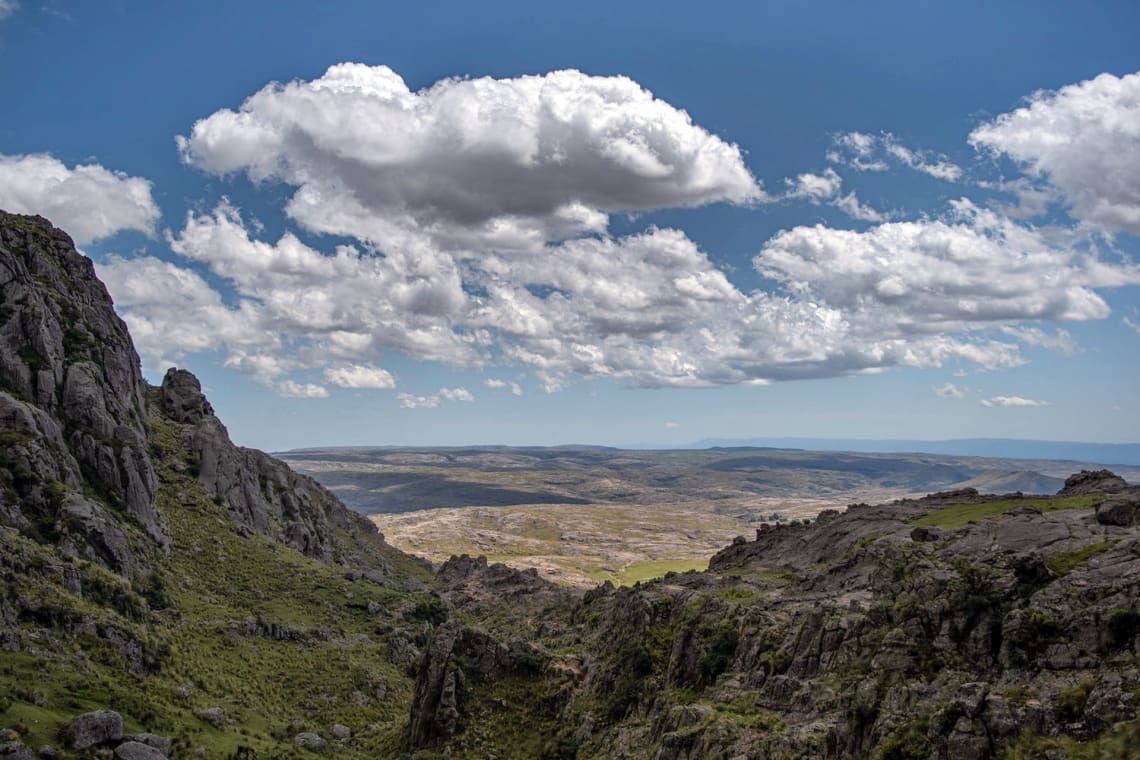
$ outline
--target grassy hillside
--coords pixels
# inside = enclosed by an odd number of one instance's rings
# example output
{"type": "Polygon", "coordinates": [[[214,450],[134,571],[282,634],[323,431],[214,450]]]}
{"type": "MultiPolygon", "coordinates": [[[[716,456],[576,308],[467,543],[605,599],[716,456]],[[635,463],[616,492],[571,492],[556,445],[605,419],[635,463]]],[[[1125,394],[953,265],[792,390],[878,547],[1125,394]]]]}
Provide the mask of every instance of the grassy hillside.
{"type": "MultiPolygon", "coordinates": [[[[172,534],[174,548],[153,573],[131,582],[87,561],[62,559],[50,548],[8,531],[0,531],[0,558],[6,603],[18,618],[15,633],[26,651],[3,653],[0,666],[0,725],[15,729],[29,746],[59,745],[58,730],[77,714],[93,709],[113,709],[124,715],[127,732],[147,731],[175,738],[176,755],[201,748],[207,757],[228,757],[238,746],[250,746],[266,757],[289,757],[309,754],[293,745],[294,734],[309,729],[329,738],[332,724],[348,725],[354,736],[332,743],[331,756],[349,758],[395,757],[400,751],[413,685],[409,673],[441,607],[433,596],[349,578],[342,567],[322,564],[259,536],[239,536],[225,510],[187,473],[178,425],[153,417],[150,436],[161,482],[157,508],[172,534]],[[197,713],[219,707],[225,720],[216,727],[197,713]]],[[[374,547],[396,565],[396,578],[428,578],[425,570],[377,541],[374,547]]]]}

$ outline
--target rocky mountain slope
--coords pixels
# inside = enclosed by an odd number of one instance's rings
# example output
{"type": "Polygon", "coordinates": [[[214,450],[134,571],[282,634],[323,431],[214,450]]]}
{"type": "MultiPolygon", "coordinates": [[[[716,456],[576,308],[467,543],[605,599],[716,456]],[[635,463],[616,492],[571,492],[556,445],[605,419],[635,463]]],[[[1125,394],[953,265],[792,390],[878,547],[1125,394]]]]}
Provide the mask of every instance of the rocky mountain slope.
{"type": "Polygon", "coordinates": [[[388,546],[375,530],[313,481],[260,452],[234,447],[191,374],[172,369],[157,389],[144,384],[129,339],[91,265],[43,219],[1,214],[0,233],[0,757],[146,757],[539,758],[725,758],[1126,758],[1140,756],[1140,492],[1109,472],[1079,472],[1054,497],[984,496],[971,489],[821,514],[813,523],[780,524],[737,539],[710,559],[709,568],[630,586],[573,591],[528,573],[464,555],[433,570],[388,546]]]}

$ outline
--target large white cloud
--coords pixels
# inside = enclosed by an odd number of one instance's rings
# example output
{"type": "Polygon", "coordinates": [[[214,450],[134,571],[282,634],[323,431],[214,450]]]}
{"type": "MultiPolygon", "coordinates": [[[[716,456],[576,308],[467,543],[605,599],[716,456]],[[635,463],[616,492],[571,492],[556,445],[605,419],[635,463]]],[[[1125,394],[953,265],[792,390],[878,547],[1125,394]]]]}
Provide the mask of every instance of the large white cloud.
{"type": "Polygon", "coordinates": [[[573,70],[509,79],[446,79],[415,93],[388,67],[347,63],[333,66],[320,79],[269,85],[246,100],[237,111],[221,110],[195,124],[189,136],[177,140],[185,161],[215,175],[243,172],[256,181],[276,180],[298,187],[287,209],[292,217],[310,229],[354,236],[390,248],[425,239],[443,248],[535,248],[547,242],[605,229],[610,212],[699,205],[716,201],[749,202],[764,198],[762,189],[744,165],[740,150],[693,123],[688,114],[659,99],[627,77],[593,77],[573,70]]]}
{"type": "Polygon", "coordinates": [[[148,180],[111,171],[97,164],[77,165],[73,169],[47,154],[28,155],[0,155],[0,207],[10,212],[43,215],[70,234],[78,244],[83,245],[127,229],[151,233],[159,217],[159,211],[151,195],[151,184],[148,180]]]}
{"type": "Polygon", "coordinates": [[[1107,317],[1110,308],[1094,289],[1140,283],[1140,270],[1133,266],[1115,266],[1099,261],[1094,252],[1055,243],[1044,232],[1019,225],[996,213],[979,209],[967,201],[954,203],[955,217],[948,221],[892,222],[860,232],[822,227],[801,227],[779,233],[767,242],[753,263],[762,274],[784,282],[787,288],[801,298],[821,301],[852,314],[891,322],[891,328],[904,334],[945,333],[971,326],[999,325],[1028,320],[1087,320],[1107,317]]]}
{"type": "MultiPolygon", "coordinates": [[[[174,252],[207,268],[233,291],[229,305],[195,272],[152,259],[111,260],[100,269],[144,352],[224,350],[226,364],[288,394],[321,395],[311,383],[283,380],[295,372],[322,372],[326,384],[349,388],[392,388],[396,379],[376,365],[392,352],[463,367],[514,366],[527,368],[546,390],[558,389],[577,377],[607,377],[637,386],[709,386],[844,375],[901,366],[935,367],[953,363],[992,368],[1022,364],[1021,343],[1071,351],[1076,346],[1065,331],[1046,332],[1031,323],[1104,318],[1109,309],[1097,289],[1140,282],[1136,267],[1103,263],[1087,250],[961,200],[946,220],[884,223],[860,232],[824,227],[798,227],[775,235],[753,261],[783,292],[742,292],[684,232],[657,228],[623,238],[579,238],[533,250],[461,255],[428,250],[424,257],[374,253],[342,245],[325,254],[287,233],[274,244],[256,240],[235,208],[223,203],[211,214],[190,214],[183,229],[169,238],[174,252]]],[[[439,394],[401,398],[402,403],[424,406],[447,399],[439,394]]]]}
{"type": "Polygon", "coordinates": [[[1112,229],[1140,234],[1140,72],[1120,77],[1105,73],[1093,79],[1066,86],[1056,91],[1040,91],[1030,97],[1026,106],[1000,116],[974,130],[969,139],[974,146],[1007,155],[1020,164],[1029,176],[1049,183],[1060,192],[1076,217],[1112,229]]]}

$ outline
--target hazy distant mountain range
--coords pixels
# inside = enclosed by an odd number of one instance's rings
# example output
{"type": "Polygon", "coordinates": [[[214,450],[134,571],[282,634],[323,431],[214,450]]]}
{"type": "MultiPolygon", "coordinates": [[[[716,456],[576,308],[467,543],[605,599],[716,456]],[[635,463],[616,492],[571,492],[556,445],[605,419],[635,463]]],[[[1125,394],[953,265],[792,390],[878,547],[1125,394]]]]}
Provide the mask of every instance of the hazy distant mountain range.
{"type": "Polygon", "coordinates": [[[1120,444],[1013,439],[958,439],[937,441],[896,439],[875,440],[785,437],[781,438],[758,438],[737,439],[721,438],[706,438],[692,444],[692,448],[708,448],[751,447],[880,453],[920,453],[1003,458],[1064,460],[1105,464],[1140,465],[1140,443],[1128,443],[1120,444]]]}

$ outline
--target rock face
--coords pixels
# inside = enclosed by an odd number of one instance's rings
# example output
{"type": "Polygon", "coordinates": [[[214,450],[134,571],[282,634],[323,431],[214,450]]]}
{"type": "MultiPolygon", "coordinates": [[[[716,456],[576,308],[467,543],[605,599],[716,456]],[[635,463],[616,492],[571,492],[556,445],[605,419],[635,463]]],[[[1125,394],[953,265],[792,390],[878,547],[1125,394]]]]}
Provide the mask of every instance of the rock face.
{"type": "MultiPolygon", "coordinates": [[[[336,497],[310,478],[296,473],[283,463],[259,451],[235,446],[230,440],[228,432],[201,391],[200,383],[194,375],[183,369],[171,368],[166,373],[159,392],[162,414],[172,421],[185,426],[183,434],[192,458],[188,465],[198,480],[218,499],[225,503],[235,523],[246,530],[273,538],[297,549],[308,556],[326,561],[339,560],[335,537],[336,530],[344,531],[354,539],[379,534],[370,522],[344,507],[336,497]]],[[[368,577],[383,579],[383,568],[373,568],[368,577]]]]}
{"type": "Polygon", "coordinates": [[[129,575],[135,566],[134,552],[114,515],[117,511],[130,516],[156,545],[164,547],[168,539],[155,511],[156,478],[146,447],[144,386],[137,356],[123,323],[114,313],[109,295],[95,276],[91,261],[76,252],[70,239],[43,218],[0,214],[0,434],[4,441],[0,461],[0,521],[67,546],[74,552],[129,575]]]}
{"type": "Polygon", "coordinates": [[[93,560],[129,577],[153,564],[146,557],[169,547],[169,538],[154,506],[158,484],[148,445],[147,420],[156,413],[181,426],[195,476],[227,509],[240,530],[270,537],[321,561],[357,562],[362,577],[384,583],[389,567],[362,561],[361,542],[382,538],[372,524],[347,508],[327,490],[264,453],[235,446],[192,373],[175,368],[167,372],[161,387],[148,395],[133,345],[90,261],[75,250],[68,236],[43,219],[0,212],[0,463],[0,523],[57,546],[65,553],[93,560]]]}

